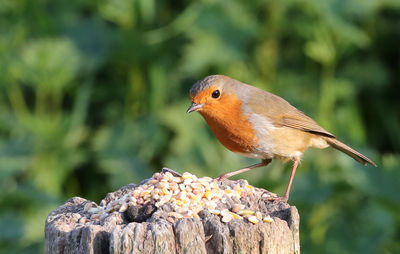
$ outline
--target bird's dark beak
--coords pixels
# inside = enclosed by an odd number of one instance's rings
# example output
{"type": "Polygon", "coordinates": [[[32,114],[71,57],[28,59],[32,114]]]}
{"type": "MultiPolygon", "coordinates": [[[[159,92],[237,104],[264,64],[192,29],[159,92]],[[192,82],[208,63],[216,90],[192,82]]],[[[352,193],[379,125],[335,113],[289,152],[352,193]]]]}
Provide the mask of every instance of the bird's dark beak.
{"type": "Polygon", "coordinates": [[[196,111],[203,107],[203,104],[198,104],[193,102],[186,112],[187,113],[191,113],[192,111],[196,111]]]}

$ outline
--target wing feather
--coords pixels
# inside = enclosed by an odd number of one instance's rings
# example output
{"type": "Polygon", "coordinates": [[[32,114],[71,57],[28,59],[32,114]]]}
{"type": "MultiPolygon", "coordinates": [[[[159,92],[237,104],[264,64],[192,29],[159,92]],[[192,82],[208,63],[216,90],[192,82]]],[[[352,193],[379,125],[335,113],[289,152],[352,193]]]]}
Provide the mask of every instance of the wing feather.
{"type": "Polygon", "coordinates": [[[315,121],[299,110],[293,106],[288,102],[282,98],[278,96],[273,94],[251,86],[247,86],[252,90],[251,94],[257,94],[257,96],[246,96],[246,99],[252,98],[250,102],[248,99],[246,104],[250,106],[251,112],[267,117],[271,121],[273,125],[281,127],[283,126],[323,136],[335,138],[335,136],[318,125],[315,121]]]}
{"type": "Polygon", "coordinates": [[[296,114],[284,114],[284,115],[280,120],[281,123],[277,123],[282,125],[284,126],[292,128],[301,130],[307,132],[320,135],[334,138],[335,136],[321,127],[313,120],[309,117],[300,111],[300,117],[296,114]]]}

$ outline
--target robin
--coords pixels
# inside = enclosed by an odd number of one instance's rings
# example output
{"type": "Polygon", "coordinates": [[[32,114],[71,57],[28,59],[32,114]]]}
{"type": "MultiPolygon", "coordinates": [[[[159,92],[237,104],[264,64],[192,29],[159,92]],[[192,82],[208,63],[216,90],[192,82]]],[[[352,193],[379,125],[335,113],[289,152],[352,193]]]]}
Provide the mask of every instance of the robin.
{"type": "Polygon", "coordinates": [[[293,106],[281,97],[223,75],[211,75],[195,83],[190,90],[191,105],[186,113],[197,111],[202,115],[217,138],[225,147],[234,152],[247,157],[261,159],[260,163],[221,175],[219,180],[260,167],[266,166],[274,159],[279,159],[284,162],[292,160],[293,164],[289,181],[284,196],[272,199],[286,202],[289,198],[289,194],[295,173],[303,154],[309,147],[313,147],[322,149],[331,146],[345,153],[364,165],[368,163],[376,167],[375,163],[365,156],[338,140],[335,136],[318,125],[315,121],[293,106]]]}

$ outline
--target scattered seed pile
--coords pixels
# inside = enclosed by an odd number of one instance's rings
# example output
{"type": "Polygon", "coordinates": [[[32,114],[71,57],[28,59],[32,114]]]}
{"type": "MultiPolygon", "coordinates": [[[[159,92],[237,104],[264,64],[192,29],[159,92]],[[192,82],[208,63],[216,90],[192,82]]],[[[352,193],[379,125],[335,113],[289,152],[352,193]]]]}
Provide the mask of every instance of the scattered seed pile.
{"type": "MultiPolygon", "coordinates": [[[[234,219],[244,220],[245,219],[254,224],[261,222],[271,222],[274,220],[268,215],[262,214],[261,212],[252,210],[246,207],[240,200],[259,191],[244,180],[231,186],[224,186],[224,189],[220,188],[218,181],[209,177],[204,177],[200,178],[187,172],[184,173],[180,176],[175,176],[170,172],[164,172],[160,173],[156,173],[149,179],[120,198],[114,199],[107,203],[103,201],[99,207],[93,207],[92,203],[87,203],[84,210],[92,215],[88,221],[102,221],[113,213],[124,213],[131,207],[142,207],[148,204],[152,204],[156,209],[161,208],[165,205],[172,207],[172,211],[168,212],[167,220],[172,223],[178,219],[187,218],[199,218],[199,212],[206,209],[211,213],[221,217],[221,221],[226,223],[234,219]]],[[[265,193],[261,195],[266,197],[270,194],[265,193]]]]}

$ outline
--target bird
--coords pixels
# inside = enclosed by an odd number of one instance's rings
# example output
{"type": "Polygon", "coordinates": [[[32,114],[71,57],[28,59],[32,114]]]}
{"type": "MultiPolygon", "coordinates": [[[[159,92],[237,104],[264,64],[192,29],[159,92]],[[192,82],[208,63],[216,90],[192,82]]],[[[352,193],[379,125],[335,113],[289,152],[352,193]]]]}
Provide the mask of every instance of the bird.
{"type": "Polygon", "coordinates": [[[220,143],[231,151],[244,156],[261,160],[261,162],[238,170],[223,174],[217,179],[222,180],[247,171],[267,165],[274,159],[278,159],[284,162],[293,162],[289,181],[284,195],[270,198],[274,202],[278,201],[287,202],[295,173],[304,152],[310,147],[322,149],[330,146],[348,155],[363,165],[370,164],[376,167],[374,162],[362,154],[338,140],[334,135],[317,124],[314,120],[282,98],[274,94],[244,83],[224,75],[210,75],[196,82],[190,89],[190,96],[191,104],[187,111],[189,113],[196,111],[200,113],[220,143]]]}

